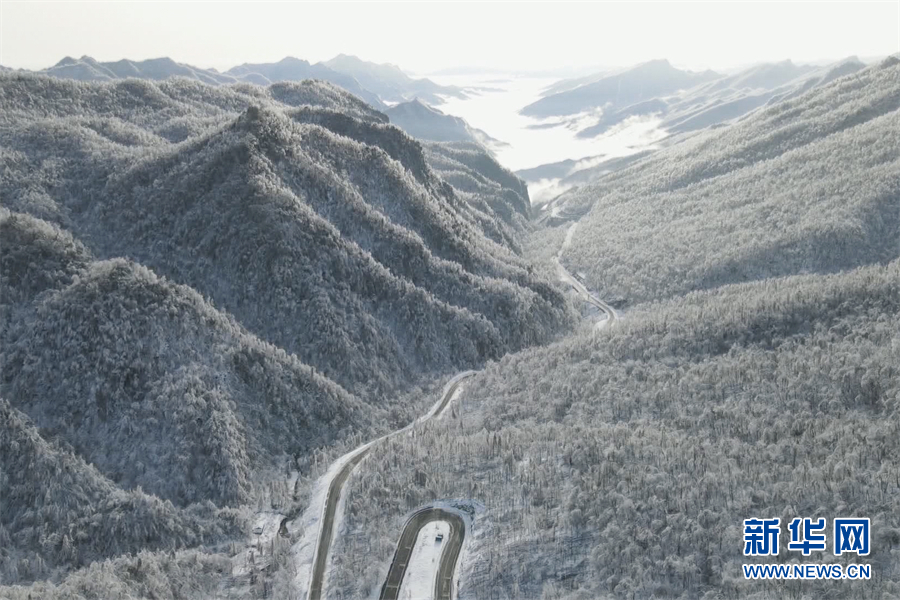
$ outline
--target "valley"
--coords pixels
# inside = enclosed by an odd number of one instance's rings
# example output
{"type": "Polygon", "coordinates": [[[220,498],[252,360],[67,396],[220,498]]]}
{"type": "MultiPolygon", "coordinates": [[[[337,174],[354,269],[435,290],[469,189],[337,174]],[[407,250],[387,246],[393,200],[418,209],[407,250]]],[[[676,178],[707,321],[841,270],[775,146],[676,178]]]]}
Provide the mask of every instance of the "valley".
{"type": "Polygon", "coordinates": [[[440,73],[414,78],[395,65],[341,53],[328,60],[250,60],[221,71],[168,58],[105,60],[67,57],[44,70],[0,69],[0,600],[399,599],[776,598],[892,598],[900,590],[900,60],[774,61],[727,70],[689,69],[663,59],[552,78],[542,71],[440,73]],[[856,558],[821,551],[802,559],[785,548],[765,558],[742,554],[742,521],[757,517],[870,518],[871,552],[856,558]],[[795,564],[806,559],[823,564],[871,564],[870,581],[751,581],[741,576],[741,564],[795,564]]]}

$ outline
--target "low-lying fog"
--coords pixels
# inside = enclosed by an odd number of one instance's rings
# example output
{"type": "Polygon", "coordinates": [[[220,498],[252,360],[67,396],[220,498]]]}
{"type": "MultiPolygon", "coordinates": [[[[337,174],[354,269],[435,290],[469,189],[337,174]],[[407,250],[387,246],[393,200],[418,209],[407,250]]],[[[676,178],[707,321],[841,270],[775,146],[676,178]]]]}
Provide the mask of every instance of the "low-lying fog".
{"type": "MultiPolygon", "coordinates": [[[[466,99],[450,98],[437,108],[445,113],[464,118],[471,126],[482,130],[503,143],[492,148],[499,161],[508,168],[515,171],[568,160],[578,161],[566,174],[595,165],[607,159],[629,155],[654,146],[666,133],[658,127],[660,119],[650,117],[631,119],[603,135],[593,138],[578,138],[577,132],[595,123],[598,115],[584,114],[566,118],[536,119],[518,114],[520,109],[541,97],[541,92],[557,80],[545,78],[504,77],[495,74],[488,76],[464,76],[428,75],[436,83],[474,89],[466,99]]],[[[559,185],[560,177],[534,179],[528,181],[532,202],[543,202],[565,190],[559,185]]]]}

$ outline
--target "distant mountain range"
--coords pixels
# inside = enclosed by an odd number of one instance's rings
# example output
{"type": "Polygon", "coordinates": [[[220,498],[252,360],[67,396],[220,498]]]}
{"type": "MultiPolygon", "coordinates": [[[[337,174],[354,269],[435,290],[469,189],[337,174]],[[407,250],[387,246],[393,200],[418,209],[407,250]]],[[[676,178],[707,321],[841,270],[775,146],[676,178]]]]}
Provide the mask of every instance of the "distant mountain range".
{"type": "MultiPolygon", "coordinates": [[[[557,202],[570,216],[587,212],[564,258],[607,298],[626,298],[635,303],[728,284],[810,273],[829,273],[875,264],[885,264],[900,257],[900,177],[900,68],[888,60],[762,108],[732,126],[706,130],[560,197],[557,202]]],[[[770,82],[771,70],[763,79],[770,82]]]]}
{"type": "MultiPolygon", "coordinates": [[[[561,81],[547,88],[542,99],[524,108],[521,113],[542,118],[531,127],[579,127],[577,137],[591,138],[607,134],[631,119],[653,118],[658,120],[658,127],[670,135],[657,146],[665,147],[677,143],[679,137],[693,134],[706,128],[719,127],[741,120],[758,109],[794,98],[807,91],[863,69],[866,65],[854,56],[826,66],[797,65],[789,61],[757,65],[730,75],[696,74],[679,71],[665,61],[654,61],[620,73],[603,72],[590,76],[561,81]],[[584,113],[591,113],[594,123],[584,126],[584,113]],[[666,85],[657,83],[657,74],[665,74],[661,81],[666,85]],[[699,79],[700,83],[688,88],[683,87],[699,79]],[[653,90],[656,95],[647,97],[647,90],[653,90]]],[[[645,150],[626,156],[604,157],[600,156],[572,159],[519,171],[518,175],[530,183],[554,181],[547,198],[627,166],[652,150],[645,150]]]]}
{"type": "Polygon", "coordinates": [[[674,67],[666,60],[654,60],[620,72],[579,79],[572,89],[558,88],[558,91],[526,106],[520,111],[523,115],[537,117],[568,116],[606,107],[623,107],[683,90],[720,77],[717,73],[710,71],[699,73],[680,70],[674,67]]]}
{"type": "MultiPolygon", "coordinates": [[[[839,77],[857,72],[866,66],[855,57],[851,57],[836,63],[822,67],[794,64],[790,61],[760,65],[697,87],[668,101],[659,113],[664,119],[661,126],[672,132],[687,132],[736,120],[758,108],[793,98],[811,89],[824,85],[839,77]]],[[[605,131],[602,125],[582,131],[580,135],[591,136],[605,131]]]]}
{"type": "Polygon", "coordinates": [[[547,88],[543,97],[519,111],[524,115],[539,118],[559,118],[558,124],[567,123],[567,117],[591,112],[597,122],[578,131],[579,137],[592,137],[603,134],[630,118],[653,116],[662,118],[661,127],[672,133],[691,131],[736,119],[761,106],[794,97],[802,92],[863,68],[864,64],[854,56],[827,66],[796,65],[790,61],[758,65],[731,75],[721,75],[712,71],[697,73],[677,69],[665,60],[651,61],[620,72],[604,72],[589,76],[561,81],[547,88]]]}
{"type": "Polygon", "coordinates": [[[462,118],[446,114],[417,99],[392,106],[384,111],[392,123],[398,126],[412,136],[424,140],[443,142],[477,142],[489,148],[504,144],[483,131],[472,127],[462,118]]]}
{"type": "MultiPolygon", "coordinates": [[[[100,62],[86,55],[78,59],[66,57],[55,65],[36,72],[56,77],[84,81],[108,81],[127,78],[162,80],[172,77],[185,77],[213,85],[219,85],[245,82],[263,85],[287,81],[301,81],[305,79],[317,79],[330,82],[361,98],[376,108],[383,109],[389,104],[403,102],[418,97],[433,105],[443,103],[443,96],[464,96],[464,91],[459,87],[439,85],[428,79],[411,78],[394,65],[371,63],[355,57],[342,54],[328,61],[313,64],[291,56],[274,63],[242,64],[222,73],[214,69],[205,69],[177,62],[168,57],[136,61],[124,59],[113,62],[100,62]]],[[[11,70],[1,66],[1,70],[11,70]]]]}
{"type": "Polygon", "coordinates": [[[385,102],[401,102],[418,98],[432,105],[443,103],[443,96],[465,97],[463,89],[453,86],[441,86],[426,78],[417,79],[409,77],[399,67],[389,64],[380,64],[364,61],[354,56],[341,54],[321,64],[333,70],[353,77],[366,89],[373,91],[385,102]]]}

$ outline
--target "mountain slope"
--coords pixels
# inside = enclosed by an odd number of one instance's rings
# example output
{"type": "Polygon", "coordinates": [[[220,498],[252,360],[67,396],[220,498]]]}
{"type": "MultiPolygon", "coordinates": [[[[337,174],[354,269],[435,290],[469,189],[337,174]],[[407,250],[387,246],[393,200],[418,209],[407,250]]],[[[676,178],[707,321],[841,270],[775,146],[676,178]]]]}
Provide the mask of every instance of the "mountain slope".
{"type": "Polygon", "coordinates": [[[479,143],[487,147],[503,143],[492,138],[483,131],[473,128],[462,118],[446,114],[422,102],[418,98],[393,106],[384,111],[393,124],[407,132],[410,136],[423,140],[442,142],[470,142],[479,143]]]}
{"type": "MultiPolygon", "coordinates": [[[[635,75],[630,72],[610,75],[603,73],[585,78],[563,81],[548,89],[544,99],[548,102],[562,100],[567,93],[575,94],[591,92],[597,102],[585,104],[578,112],[594,111],[595,123],[578,130],[577,137],[588,138],[603,135],[631,118],[661,118],[659,127],[671,134],[691,132],[709,127],[720,127],[741,118],[759,108],[790,99],[842,76],[854,73],[865,67],[855,56],[826,66],[796,65],[790,61],[760,64],[729,75],[720,76],[709,72],[694,76],[694,79],[680,78],[682,88],[674,89],[669,85],[656,86],[672,78],[673,72],[663,76],[661,67],[646,76],[650,84],[636,84],[643,94],[638,99],[623,92],[619,78],[635,75]],[[615,98],[589,86],[600,86],[605,83],[615,86],[615,98]]],[[[633,70],[639,71],[649,66],[643,65],[633,70]]],[[[530,116],[549,116],[544,114],[535,113],[530,116]]]]}
{"type": "Polygon", "coordinates": [[[0,105],[4,110],[7,132],[21,131],[29,122],[36,134],[48,135],[37,124],[40,120],[51,119],[58,122],[40,124],[45,129],[70,123],[84,125],[86,119],[92,119],[89,126],[109,138],[123,121],[134,128],[128,140],[121,137],[111,140],[120,145],[128,145],[135,141],[142,145],[154,144],[164,140],[139,140],[150,132],[160,134],[172,130],[183,130],[182,136],[161,135],[166,141],[177,142],[215,128],[232,118],[252,104],[261,106],[270,105],[284,110],[289,107],[310,106],[329,108],[359,119],[386,122],[388,118],[360,99],[327,82],[321,81],[284,82],[265,87],[244,84],[213,86],[183,79],[174,79],[155,82],[136,80],[116,81],[101,85],[84,85],[77,82],[14,72],[4,74],[0,88],[0,105]]]}
{"type": "Polygon", "coordinates": [[[562,260],[573,269],[587,273],[589,283],[605,298],[638,302],[735,282],[807,272],[831,272],[867,264],[888,262],[900,255],[900,110],[900,68],[872,67],[758,112],[731,128],[711,132],[659,152],[634,165],[566,195],[566,206],[575,213],[592,205],[591,213],[584,218],[562,260]]]}
{"type": "Polygon", "coordinates": [[[486,235],[501,244],[517,250],[519,246],[517,233],[528,232],[531,209],[528,189],[524,182],[511,172],[503,167],[479,144],[469,142],[441,143],[432,142],[424,145],[429,164],[446,181],[452,184],[474,214],[473,218],[483,227],[486,235]]]}
{"type": "MultiPolygon", "coordinates": [[[[668,107],[662,127],[673,133],[692,131],[714,125],[719,126],[743,116],[762,106],[772,105],[798,96],[812,89],[826,84],[839,77],[857,72],[866,66],[857,59],[853,57],[821,68],[795,65],[789,61],[779,63],[759,65],[738,73],[696,87],[668,107]]],[[[581,135],[591,135],[586,129],[581,135]]]]}
{"type": "MultiPolygon", "coordinates": [[[[841,583],[843,597],[894,596],[900,587],[896,555],[900,532],[900,419],[900,374],[896,341],[900,338],[900,261],[832,275],[807,275],[728,286],[634,309],[612,327],[567,338],[563,342],[505,357],[471,380],[460,399],[458,416],[449,427],[421,427],[413,438],[397,438],[372,457],[347,488],[347,531],[364,528],[366,535],[341,537],[329,585],[345,597],[363,597],[382,584],[387,564],[380,568],[372,554],[389,560],[405,516],[417,506],[447,498],[472,498],[485,506],[474,518],[477,536],[460,564],[460,597],[664,598],[738,597],[759,600],[773,597],[770,582],[744,580],[740,565],[753,562],[794,564],[843,562],[829,551],[805,557],[787,550],[788,535],[783,524],[779,557],[744,557],[741,520],[760,514],[790,522],[794,517],[864,514],[872,520],[872,552],[864,561],[880,573],[878,579],[841,583]]],[[[827,597],[835,581],[804,581],[801,589],[782,582],[799,597],[827,597]]]]}
{"type": "Polygon", "coordinates": [[[239,521],[232,512],[197,506],[188,511],[177,509],[170,503],[137,491],[123,491],[78,457],[41,436],[33,422],[0,397],[0,453],[4,458],[0,465],[0,478],[3,482],[3,501],[0,515],[0,579],[4,584],[23,583],[43,578],[57,569],[78,568],[104,558],[144,549],[171,549],[214,542],[237,533],[239,521]]]}
{"type": "Polygon", "coordinates": [[[462,90],[453,86],[441,86],[426,78],[411,78],[395,65],[387,64],[378,64],[362,60],[355,56],[341,54],[321,64],[333,70],[355,78],[361,85],[377,94],[383,100],[391,103],[408,101],[418,97],[433,105],[442,104],[444,96],[464,97],[462,90]]]}
{"type": "Polygon", "coordinates": [[[4,330],[0,390],[20,410],[28,414],[46,435],[58,436],[123,489],[140,488],[180,505],[209,500],[228,505],[247,501],[252,490],[251,470],[274,465],[275,456],[299,455],[313,448],[329,444],[379,418],[378,407],[365,416],[357,399],[284,352],[260,342],[188,288],[173,285],[140,266],[121,260],[95,262],[83,251],[75,257],[64,233],[25,215],[8,214],[0,222],[3,237],[4,311],[14,312],[16,320],[4,330]],[[38,273],[57,273],[55,285],[34,295],[38,273]]]}
{"type": "Polygon", "coordinates": [[[0,510],[0,576],[3,584],[45,579],[61,585],[48,595],[80,587],[99,561],[117,573],[114,589],[129,588],[147,572],[121,555],[147,549],[147,568],[178,563],[160,552],[192,547],[201,580],[232,542],[247,535],[247,512],[263,508],[288,514],[302,509],[323,453],[406,424],[421,412],[422,395],[401,393],[445,373],[483,364],[509,351],[549,340],[575,319],[563,295],[521,256],[520,237],[530,229],[527,188],[484,153],[455,150],[475,187],[458,191],[440,175],[435,156],[363,101],[327,82],[209,85],[183,78],[87,83],[19,73],[0,74],[0,284],[0,414],[4,462],[0,469],[5,495],[0,510]]]}
{"type": "Polygon", "coordinates": [[[621,72],[607,75],[595,81],[589,81],[573,89],[562,91],[546,96],[523,108],[520,113],[527,116],[538,117],[565,116],[607,107],[623,107],[692,87],[704,81],[711,80],[719,76],[713,72],[695,73],[676,69],[667,60],[654,60],[621,72]]]}
{"type": "MultiPolygon", "coordinates": [[[[431,171],[418,144],[397,130],[378,124],[385,117],[348,112],[342,119],[323,114],[353,102],[317,100],[327,111],[289,110],[281,103],[265,102],[266,96],[287,100],[275,85],[240,117],[229,110],[245,98],[232,98],[232,105],[202,109],[227,120],[178,145],[149,139],[125,152],[79,120],[54,121],[53,131],[39,123],[9,129],[10,147],[24,148],[20,168],[12,171],[6,199],[24,213],[32,209],[15,174],[36,171],[50,136],[67,156],[67,172],[56,181],[57,213],[68,215],[59,225],[73,230],[100,259],[125,255],[180,283],[193,286],[263,339],[296,354],[354,391],[397,388],[419,373],[472,366],[501,353],[546,339],[569,318],[562,296],[550,285],[535,278],[502,236],[486,237],[485,232],[504,228],[502,215],[471,205],[431,171]],[[83,202],[89,193],[96,201],[83,202]]],[[[229,88],[189,88],[182,90],[141,81],[139,99],[151,103],[150,110],[132,108],[119,114],[150,129],[164,130],[171,116],[181,119],[187,92],[195,104],[206,91],[216,103],[228,98],[229,88]],[[151,115],[163,121],[150,124],[151,115]]],[[[115,103],[123,84],[83,91],[79,103],[90,104],[96,96],[115,103]]],[[[527,217],[525,200],[495,187],[500,203],[515,199],[515,210],[527,217]]],[[[57,114],[64,109],[53,102],[42,110],[57,114]]],[[[510,175],[505,185],[522,186],[510,175]]],[[[285,90],[304,90],[292,83],[285,90]]],[[[11,105],[24,91],[8,98],[11,105]]]]}

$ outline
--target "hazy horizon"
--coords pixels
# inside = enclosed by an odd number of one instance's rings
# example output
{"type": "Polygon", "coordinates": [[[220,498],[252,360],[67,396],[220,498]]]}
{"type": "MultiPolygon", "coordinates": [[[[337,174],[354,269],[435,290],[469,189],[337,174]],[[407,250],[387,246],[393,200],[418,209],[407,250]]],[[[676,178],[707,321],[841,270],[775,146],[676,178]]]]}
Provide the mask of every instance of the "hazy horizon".
{"type": "Polygon", "coordinates": [[[0,1],[0,301],[0,600],[142,599],[217,600],[441,599],[583,600],[900,598],[900,68],[900,0],[842,1],[511,3],[248,3],[244,0],[0,1]]]}
{"type": "Polygon", "coordinates": [[[4,2],[0,7],[0,65],[36,70],[50,67],[66,56],[90,56],[100,61],[137,60],[166,57],[194,66],[222,70],[247,62],[274,62],[290,55],[314,63],[347,53],[372,62],[394,64],[411,73],[423,75],[453,69],[476,69],[516,72],[562,71],[574,73],[627,66],[663,57],[679,68],[731,70],[762,62],[790,60],[796,63],[820,63],[854,56],[871,59],[900,51],[900,3],[874,1],[870,2],[732,2],[716,4],[705,2],[658,2],[579,4],[458,4],[350,3],[346,4],[236,3],[214,6],[207,3],[4,2]],[[441,23],[440,30],[424,27],[420,23],[441,23]],[[303,26],[306,21],[318,23],[313,29],[303,26]]]}

